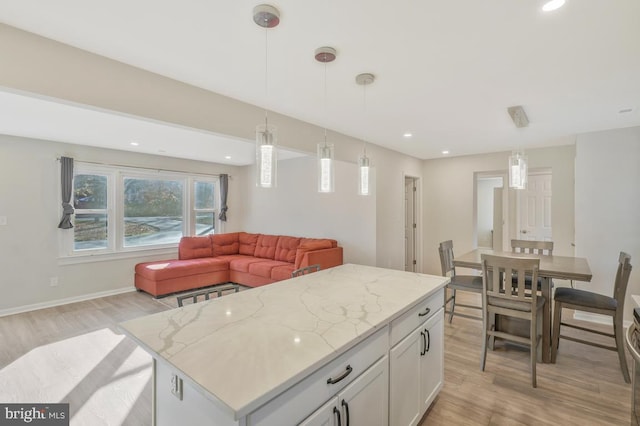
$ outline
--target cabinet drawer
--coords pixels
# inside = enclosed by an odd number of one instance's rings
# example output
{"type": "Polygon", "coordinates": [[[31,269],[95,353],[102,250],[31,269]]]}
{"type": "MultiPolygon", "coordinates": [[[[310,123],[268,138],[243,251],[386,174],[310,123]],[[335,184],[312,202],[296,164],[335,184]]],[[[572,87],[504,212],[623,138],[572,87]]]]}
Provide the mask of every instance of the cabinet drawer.
{"type": "Polygon", "coordinates": [[[247,425],[252,426],[258,425],[263,426],[269,425],[280,426],[286,424],[297,424],[349,384],[378,360],[388,353],[389,343],[388,337],[389,335],[388,328],[384,327],[328,364],[324,366],[264,405],[248,416],[247,425]],[[336,379],[348,372],[347,365],[353,370],[346,377],[334,384],[327,383],[328,379],[336,379]]]}
{"type": "Polygon", "coordinates": [[[417,327],[434,314],[444,305],[444,289],[439,289],[438,291],[421,301],[410,310],[400,317],[391,322],[390,345],[393,346],[413,331],[417,327]]]}

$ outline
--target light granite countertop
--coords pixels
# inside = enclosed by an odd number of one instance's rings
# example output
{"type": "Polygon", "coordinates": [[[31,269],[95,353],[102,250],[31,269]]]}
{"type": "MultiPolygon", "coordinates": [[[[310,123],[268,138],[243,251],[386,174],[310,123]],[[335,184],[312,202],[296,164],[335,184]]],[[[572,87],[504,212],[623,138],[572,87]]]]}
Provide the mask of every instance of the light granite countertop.
{"type": "Polygon", "coordinates": [[[206,396],[235,419],[241,418],[389,323],[405,311],[446,284],[449,280],[443,277],[351,264],[341,266],[187,306],[132,320],[120,324],[121,329],[155,358],[167,362],[206,396]]]}

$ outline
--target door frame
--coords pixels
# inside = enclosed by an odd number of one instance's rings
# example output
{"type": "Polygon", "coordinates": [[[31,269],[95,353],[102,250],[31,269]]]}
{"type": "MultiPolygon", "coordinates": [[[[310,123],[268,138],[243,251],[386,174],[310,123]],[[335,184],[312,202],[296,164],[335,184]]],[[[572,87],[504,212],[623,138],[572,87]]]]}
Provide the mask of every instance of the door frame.
{"type": "Polygon", "coordinates": [[[478,180],[485,178],[502,178],[503,186],[503,199],[502,208],[503,226],[502,224],[503,245],[504,247],[504,241],[508,241],[509,235],[509,197],[510,191],[506,190],[508,187],[508,171],[506,170],[480,171],[474,172],[473,183],[473,238],[474,248],[478,248],[478,180]]]}
{"type": "Polygon", "coordinates": [[[423,242],[422,229],[422,199],[421,178],[414,175],[407,174],[403,172],[402,175],[402,192],[403,196],[402,201],[403,221],[402,234],[403,265],[405,264],[407,256],[405,244],[404,244],[406,224],[406,215],[404,197],[406,181],[409,179],[413,180],[416,189],[414,192],[414,222],[416,226],[414,230],[414,254],[416,262],[415,267],[415,272],[422,272],[423,265],[422,258],[422,240],[423,242]]]}

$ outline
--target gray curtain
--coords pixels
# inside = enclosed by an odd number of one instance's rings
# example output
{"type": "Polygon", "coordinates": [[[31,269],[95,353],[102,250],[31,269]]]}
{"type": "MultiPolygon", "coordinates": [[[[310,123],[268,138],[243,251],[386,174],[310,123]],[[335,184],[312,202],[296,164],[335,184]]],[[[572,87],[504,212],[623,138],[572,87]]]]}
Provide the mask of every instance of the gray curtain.
{"type": "Polygon", "coordinates": [[[75,211],[70,203],[72,192],[73,168],[73,158],[65,157],[60,158],[61,166],[61,188],[63,215],[58,227],[62,229],[68,229],[73,228],[71,221],[71,216],[75,211]]]}
{"type": "Polygon", "coordinates": [[[221,174],[219,177],[220,188],[221,202],[221,211],[218,218],[222,221],[226,221],[227,219],[226,213],[228,209],[227,203],[228,185],[228,174],[221,174]]]}

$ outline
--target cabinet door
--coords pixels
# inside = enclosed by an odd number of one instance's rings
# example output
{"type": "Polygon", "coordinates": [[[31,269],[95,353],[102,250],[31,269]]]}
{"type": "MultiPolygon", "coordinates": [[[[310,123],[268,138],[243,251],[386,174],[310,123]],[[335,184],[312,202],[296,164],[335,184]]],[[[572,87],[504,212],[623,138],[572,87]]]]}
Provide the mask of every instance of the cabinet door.
{"type": "Polygon", "coordinates": [[[345,425],[341,417],[342,415],[337,408],[338,399],[334,397],[304,420],[298,426],[341,426],[345,425]]]}
{"type": "Polygon", "coordinates": [[[442,387],[443,383],[444,329],[443,313],[439,312],[429,319],[421,329],[426,338],[426,346],[423,350],[423,356],[420,357],[421,397],[421,413],[427,412],[426,411],[442,387]]]}
{"type": "Polygon", "coordinates": [[[415,426],[422,416],[421,379],[420,371],[424,341],[424,327],[420,326],[390,350],[390,397],[389,402],[390,424],[394,426],[415,426]]]}
{"type": "Polygon", "coordinates": [[[368,369],[341,392],[338,395],[338,407],[342,412],[342,426],[388,426],[389,364],[388,366],[389,359],[386,355],[368,369]]]}

